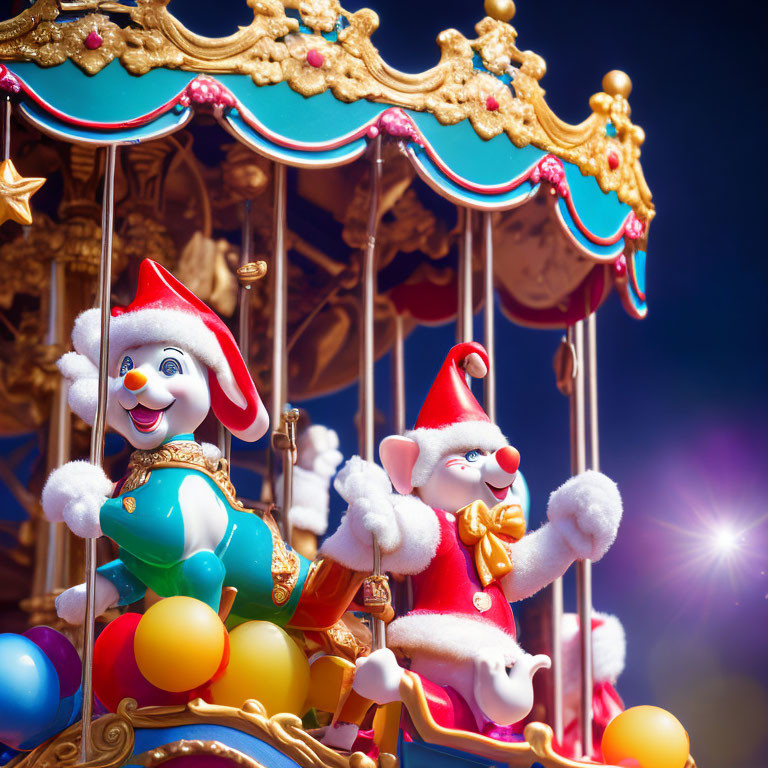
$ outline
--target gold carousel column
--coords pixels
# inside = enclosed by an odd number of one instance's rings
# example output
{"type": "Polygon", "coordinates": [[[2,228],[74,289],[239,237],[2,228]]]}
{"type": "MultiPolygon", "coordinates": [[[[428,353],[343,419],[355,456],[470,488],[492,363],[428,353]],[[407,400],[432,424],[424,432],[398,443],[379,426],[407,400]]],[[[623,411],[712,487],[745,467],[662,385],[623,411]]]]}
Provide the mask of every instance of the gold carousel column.
{"type": "MultiPolygon", "coordinates": [[[[107,155],[104,176],[104,185],[102,207],[102,244],[99,271],[98,304],[100,309],[101,327],[97,410],[91,435],[90,452],[90,462],[100,467],[103,463],[107,400],[112,254],[114,215],[114,185],[117,146],[113,144],[106,148],[107,155]]],[[[97,539],[86,539],[85,552],[86,592],[86,607],[84,628],[82,688],[83,692],[81,762],[87,762],[91,747],[91,721],[93,710],[92,668],[95,630],[95,586],[97,559],[97,539]]]]}
{"type": "MultiPolygon", "coordinates": [[[[67,403],[68,381],[60,376],[52,402],[48,438],[48,474],[70,460],[71,416],[67,403]]],[[[68,585],[69,563],[68,530],[63,522],[53,523],[48,522],[48,546],[46,556],[46,566],[44,587],[46,596],[53,597],[68,585]]],[[[51,260],[48,343],[52,349],[59,350],[64,347],[63,330],[65,326],[65,284],[66,278],[65,265],[59,261],[51,260]]]]}

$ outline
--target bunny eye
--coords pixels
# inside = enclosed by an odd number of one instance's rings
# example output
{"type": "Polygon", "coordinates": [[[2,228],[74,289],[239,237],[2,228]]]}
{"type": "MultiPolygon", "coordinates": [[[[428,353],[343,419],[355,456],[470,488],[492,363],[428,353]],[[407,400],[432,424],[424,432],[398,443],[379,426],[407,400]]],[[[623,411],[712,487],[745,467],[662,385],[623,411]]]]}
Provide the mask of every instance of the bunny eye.
{"type": "Polygon", "coordinates": [[[482,455],[479,450],[474,449],[469,451],[465,454],[465,459],[469,462],[474,462],[478,460],[482,455]]]}
{"type": "Polygon", "coordinates": [[[183,372],[182,370],[181,363],[177,360],[173,358],[166,358],[160,363],[159,369],[165,376],[170,377],[183,372]]]}
{"type": "Polygon", "coordinates": [[[134,368],[134,364],[132,358],[129,356],[125,356],[122,361],[120,367],[119,374],[121,377],[126,375],[126,373],[134,368]]]}

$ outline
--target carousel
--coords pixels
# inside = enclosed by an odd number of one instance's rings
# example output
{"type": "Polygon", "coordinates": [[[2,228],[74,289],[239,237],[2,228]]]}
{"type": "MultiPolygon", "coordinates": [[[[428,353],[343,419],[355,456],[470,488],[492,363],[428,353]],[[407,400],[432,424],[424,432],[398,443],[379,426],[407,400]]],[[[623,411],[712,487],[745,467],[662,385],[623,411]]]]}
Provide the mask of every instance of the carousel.
{"type": "Polygon", "coordinates": [[[596,312],[614,289],[631,317],[645,317],[645,250],[654,209],[638,158],[645,134],[630,119],[631,79],[621,71],[608,72],[578,126],[559,120],[544,98],[545,61],[517,44],[512,0],[486,0],[471,40],[452,28],[438,35],[439,64],[421,74],[405,74],[384,61],[371,40],[380,20],[373,10],[346,11],[337,0],[242,0],[251,20],[224,37],[205,37],[183,26],[177,0],[36,0],[0,24],[3,160],[0,170],[0,358],[0,433],[9,447],[0,459],[0,479],[25,519],[5,525],[2,554],[3,600],[20,606],[13,632],[0,635],[0,764],[11,766],[334,768],[461,766],[694,768],[687,734],[674,716],[655,707],[624,708],[615,686],[624,663],[623,629],[616,618],[592,610],[591,567],[620,535],[621,495],[599,468],[596,312]],[[554,361],[556,387],[570,400],[571,478],[551,495],[544,526],[526,533],[529,501],[518,453],[496,424],[494,308],[497,304],[510,323],[565,331],[554,361]],[[457,336],[427,395],[407,388],[403,349],[415,327],[452,322],[457,336]],[[315,424],[300,404],[357,383],[359,456],[342,457],[333,424],[315,424]],[[571,566],[577,571],[578,614],[564,614],[562,576],[571,566]],[[374,392],[374,363],[392,354],[392,391],[374,392]],[[516,642],[517,603],[535,594],[537,610],[526,614],[525,648],[516,642]],[[391,398],[394,421],[379,442],[376,399],[391,398]],[[338,528],[327,531],[331,485],[347,507],[338,528]],[[406,424],[406,397],[421,408],[415,425],[406,424]],[[473,339],[473,317],[482,312],[483,338],[473,339]]]}

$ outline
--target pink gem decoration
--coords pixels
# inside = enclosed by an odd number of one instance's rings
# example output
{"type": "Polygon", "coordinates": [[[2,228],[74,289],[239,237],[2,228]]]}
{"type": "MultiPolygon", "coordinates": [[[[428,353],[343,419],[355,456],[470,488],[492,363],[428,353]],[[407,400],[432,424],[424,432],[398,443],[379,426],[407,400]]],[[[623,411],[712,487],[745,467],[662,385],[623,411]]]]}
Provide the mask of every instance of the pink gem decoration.
{"type": "Polygon", "coordinates": [[[97,31],[93,30],[86,37],[84,41],[85,47],[90,50],[95,50],[101,47],[103,43],[103,39],[97,31]]]}
{"type": "Polygon", "coordinates": [[[533,184],[537,184],[542,180],[548,181],[553,187],[552,193],[556,192],[562,197],[567,197],[569,191],[564,168],[561,161],[557,158],[551,155],[546,155],[531,172],[529,178],[533,184]]]}
{"type": "Polygon", "coordinates": [[[9,93],[19,93],[21,86],[20,82],[4,65],[0,64],[0,90],[9,93]]]}
{"type": "Polygon", "coordinates": [[[307,53],[306,60],[309,65],[315,68],[320,68],[324,65],[325,58],[320,52],[315,49],[310,49],[307,53]]]}
{"type": "Polygon", "coordinates": [[[620,158],[616,152],[611,152],[608,156],[608,165],[611,170],[615,170],[619,167],[620,163],[620,158]]]}
{"type": "Polygon", "coordinates": [[[627,272],[627,264],[625,255],[622,253],[616,259],[613,266],[615,275],[618,277],[623,277],[627,272]]]}
{"type": "Polygon", "coordinates": [[[399,108],[391,108],[386,110],[380,115],[375,124],[369,127],[368,134],[369,138],[374,138],[381,133],[396,137],[410,140],[420,145],[422,144],[422,140],[414,124],[405,112],[399,108]]]}
{"type": "Polygon", "coordinates": [[[633,210],[628,217],[625,226],[625,235],[631,239],[638,239],[643,236],[645,229],[645,225],[636,215],[633,210]]]}
{"type": "Polygon", "coordinates": [[[232,93],[226,88],[213,78],[206,76],[200,76],[191,81],[179,98],[179,103],[188,107],[192,101],[197,104],[209,104],[215,108],[222,109],[236,106],[236,101],[232,93]]]}
{"type": "Polygon", "coordinates": [[[489,95],[486,100],[486,109],[489,111],[497,111],[499,108],[499,103],[493,95],[489,95]]]}

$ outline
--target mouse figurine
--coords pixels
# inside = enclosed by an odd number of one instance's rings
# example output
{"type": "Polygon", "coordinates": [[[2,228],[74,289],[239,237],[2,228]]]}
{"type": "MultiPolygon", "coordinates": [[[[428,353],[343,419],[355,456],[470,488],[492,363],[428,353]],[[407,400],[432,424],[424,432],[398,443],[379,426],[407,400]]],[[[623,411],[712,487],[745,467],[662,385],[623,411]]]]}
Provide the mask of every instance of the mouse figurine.
{"type": "Polygon", "coordinates": [[[387,627],[387,647],[357,660],[354,691],[381,704],[402,700],[406,687],[416,691],[438,725],[477,732],[502,740],[522,738],[515,725],[529,713],[533,703],[532,677],[537,670],[551,665],[548,656],[530,656],[518,645],[511,603],[527,598],[560,577],[576,559],[599,560],[615,539],[623,508],[616,485],[603,474],[589,471],[572,478],[550,495],[547,511],[549,522],[527,535],[523,511],[514,490],[520,456],[479,405],[466,383],[466,375],[485,376],[489,365],[486,351],[479,343],[462,343],[451,349],[426,398],[413,431],[384,439],[379,447],[383,468],[354,456],[336,477],[335,487],[349,505],[340,526],[320,551],[353,569],[371,567],[373,533],[381,548],[383,570],[412,578],[414,607],[387,627]],[[407,659],[408,671],[397,663],[407,659]]]}
{"type": "MultiPolygon", "coordinates": [[[[241,505],[229,477],[228,465],[214,446],[197,442],[193,434],[211,410],[233,436],[252,443],[267,432],[269,418],[233,336],[218,316],[165,269],[147,258],[140,265],[137,295],[127,307],[113,307],[110,326],[106,423],[134,447],[125,477],[115,483],[100,468],[85,461],[73,461],[52,472],[42,493],[43,510],[50,521],[64,521],[75,534],[84,537],[108,536],[119,546],[118,558],[96,569],[95,614],[140,600],[148,587],[161,596],[188,595],[218,610],[224,586],[237,589],[228,624],[254,619],[268,620],[283,626],[323,630],[332,627],[344,613],[365,576],[327,559],[312,563],[285,545],[270,514],[259,515],[241,505]]],[[[60,358],[59,370],[70,383],[68,398],[71,408],[90,425],[96,414],[100,339],[100,312],[94,308],[78,316],[73,333],[74,350],[60,358]]],[[[56,600],[57,614],[70,623],[83,622],[86,596],[84,583],[64,591],[56,600]]]]}

